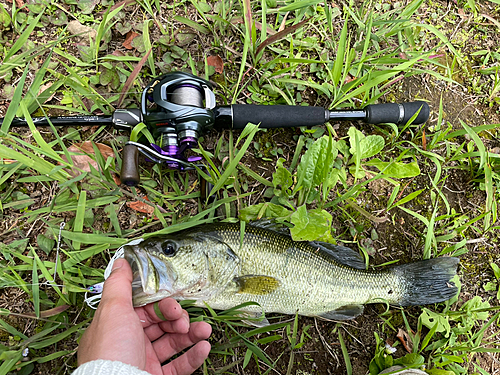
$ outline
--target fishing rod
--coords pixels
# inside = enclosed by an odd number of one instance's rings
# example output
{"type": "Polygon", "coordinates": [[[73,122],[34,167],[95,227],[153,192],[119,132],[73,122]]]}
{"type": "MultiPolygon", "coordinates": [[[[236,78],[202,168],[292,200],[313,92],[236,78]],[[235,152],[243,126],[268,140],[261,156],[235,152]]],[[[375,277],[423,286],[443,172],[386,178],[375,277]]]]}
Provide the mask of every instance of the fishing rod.
{"type": "MultiPolygon", "coordinates": [[[[51,117],[33,117],[33,123],[37,126],[109,125],[119,130],[131,131],[137,124],[144,123],[154,138],[156,143],[137,142],[129,141],[124,146],[120,179],[123,184],[133,187],[140,182],[138,159],[139,153],[145,155],[148,160],[165,165],[170,169],[187,170],[202,166],[195,163],[202,157],[184,155],[186,151],[196,146],[199,137],[211,129],[242,129],[249,123],[260,124],[260,128],[279,128],[321,125],[331,120],[342,121],[360,120],[369,124],[392,123],[397,125],[405,124],[418,112],[413,124],[421,124],[426,122],[429,116],[429,105],[422,101],[369,105],[359,110],[331,110],[314,106],[264,105],[233,104],[217,107],[212,85],[209,81],[188,73],[180,72],[171,72],[153,80],[143,89],[140,109],[116,109],[112,115],[67,116],[51,117]]],[[[14,118],[10,126],[27,126],[27,120],[20,118],[14,118]]]]}

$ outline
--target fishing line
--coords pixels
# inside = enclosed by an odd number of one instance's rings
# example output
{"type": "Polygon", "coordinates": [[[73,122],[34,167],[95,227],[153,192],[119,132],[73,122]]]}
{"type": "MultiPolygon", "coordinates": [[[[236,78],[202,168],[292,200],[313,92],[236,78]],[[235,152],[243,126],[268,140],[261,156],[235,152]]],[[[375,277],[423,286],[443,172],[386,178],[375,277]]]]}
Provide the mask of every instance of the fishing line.
{"type": "Polygon", "coordinates": [[[52,284],[55,284],[55,282],[57,275],[57,270],[59,255],[61,240],[62,230],[63,230],[65,226],[65,222],[63,220],[60,225],[59,230],[57,243],[56,254],[55,265],[53,279],[52,284]]]}
{"type": "MultiPolygon", "coordinates": [[[[54,272],[52,280],[48,280],[40,283],[26,283],[22,285],[27,286],[52,286],[63,287],[65,286],[56,283],[57,274],[57,270],[59,258],[60,248],[61,243],[62,231],[64,229],[66,222],[62,221],[59,227],[59,230],[57,242],[55,263],[54,272]]],[[[2,287],[18,287],[19,289],[19,284],[13,281],[12,280],[10,284],[6,283],[1,283],[2,287]]]]}
{"type": "MultiPolygon", "coordinates": [[[[102,282],[93,285],[87,288],[87,292],[85,293],[85,297],[84,301],[89,307],[93,309],[97,309],[97,306],[101,300],[104,282],[102,282]],[[88,297],[88,293],[95,294],[88,297]]],[[[139,238],[132,241],[118,248],[116,252],[110,260],[110,261],[104,272],[104,279],[106,280],[110,275],[115,261],[120,258],[124,258],[124,251],[123,247],[129,245],[137,245],[145,239],[139,238]]]]}

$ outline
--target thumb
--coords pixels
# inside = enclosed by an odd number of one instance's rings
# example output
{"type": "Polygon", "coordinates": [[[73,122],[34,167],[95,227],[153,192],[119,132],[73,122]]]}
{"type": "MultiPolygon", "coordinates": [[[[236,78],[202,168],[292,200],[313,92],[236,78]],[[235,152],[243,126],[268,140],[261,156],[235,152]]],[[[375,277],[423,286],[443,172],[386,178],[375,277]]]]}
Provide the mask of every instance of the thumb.
{"type": "Polygon", "coordinates": [[[110,300],[110,299],[122,301],[128,301],[132,304],[132,271],[128,262],[122,258],[114,260],[111,273],[104,283],[102,297],[102,301],[110,300]]]}

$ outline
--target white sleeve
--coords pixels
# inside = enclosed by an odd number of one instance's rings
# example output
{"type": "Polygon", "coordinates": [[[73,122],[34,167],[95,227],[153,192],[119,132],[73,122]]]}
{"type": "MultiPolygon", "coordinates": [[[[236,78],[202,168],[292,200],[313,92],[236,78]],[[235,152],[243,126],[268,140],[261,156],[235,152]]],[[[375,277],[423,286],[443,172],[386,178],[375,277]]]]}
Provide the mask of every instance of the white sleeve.
{"type": "Polygon", "coordinates": [[[101,359],[87,362],[79,366],[71,375],[152,375],[149,373],[141,370],[134,366],[117,361],[104,360],[101,359]]]}

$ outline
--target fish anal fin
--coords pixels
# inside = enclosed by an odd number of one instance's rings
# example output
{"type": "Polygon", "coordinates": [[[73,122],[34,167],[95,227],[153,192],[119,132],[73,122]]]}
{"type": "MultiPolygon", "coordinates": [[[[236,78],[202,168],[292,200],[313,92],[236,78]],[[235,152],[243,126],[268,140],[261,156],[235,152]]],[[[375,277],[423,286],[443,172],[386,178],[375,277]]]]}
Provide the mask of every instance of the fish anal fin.
{"type": "Polygon", "coordinates": [[[271,293],[277,289],[280,285],[279,280],[275,278],[270,276],[260,275],[245,275],[234,279],[237,286],[238,293],[243,293],[257,295],[263,295],[271,293]]]}
{"type": "Polygon", "coordinates": [[[363,313],[364,307],[363,305],[346,305],[337,309],[320,314],[319,317],[330,320],[350,320],[355,318],[363,313]]]}

